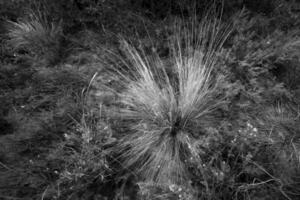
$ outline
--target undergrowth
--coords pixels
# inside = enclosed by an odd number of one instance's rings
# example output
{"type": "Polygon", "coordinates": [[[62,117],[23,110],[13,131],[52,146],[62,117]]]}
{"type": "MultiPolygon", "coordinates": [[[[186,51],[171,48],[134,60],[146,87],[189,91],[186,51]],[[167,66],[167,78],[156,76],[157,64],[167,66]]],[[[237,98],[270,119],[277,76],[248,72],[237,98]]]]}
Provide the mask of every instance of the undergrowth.
{"type": "Polygon", "coordinates": [[[221,5],[224,10],[222,17],[216,19],[213,8],[209,14],[196,18],[189,17],[191,5],[195,12],[205,10],[205,1],[194,4],[184,3],[189,1],[161,1],[158,9],[153,1],[100,1],[80,0],[76,1],[19,0],[0,3],[1,20],[5,21],[1,26],[0,84],[0,199],[106,199],[110,200],[139,199],[180,199],[184,200],[205,199],[209,200],[232,199],[300,199],[300,138],[299,35],[299,13],[296,1],[261,1],[259,8],[255,8],[254,1],[226,1],[221,5]],[[244,6],[244,10],[232,16],[233,11],[244,6]]]}

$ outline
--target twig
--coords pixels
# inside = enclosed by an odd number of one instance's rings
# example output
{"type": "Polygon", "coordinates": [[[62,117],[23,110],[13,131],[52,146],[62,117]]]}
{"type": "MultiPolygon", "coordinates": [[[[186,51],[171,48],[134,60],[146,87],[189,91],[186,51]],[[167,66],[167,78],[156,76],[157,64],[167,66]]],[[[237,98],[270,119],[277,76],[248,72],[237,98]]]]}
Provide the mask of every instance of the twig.
{"type": "Polygon", "coordinates": [[[273,178],[273,180],[278,182],[280,184],[279,189],[281,193],[285,198],[286,196],[286,199],[291,200],[293,200],[283,191],[283,187],[284,185],[280,179],[275,177],[272,175],[266,170],[261,166],[255,162],[250,160],[249,162],[251,162],[253,164],[268,175],[272,178],[273,178]]]}
{"type": "Polygon", "coordinates": [[[44,191],[42,195],[41,200],[44,200],[44,198],[49,187],[49,184],[44,191]]]}
{"type": "Polygon", "coordinates": [[[6,165],[1,162],[0,161],[0,165],[4,167],[6,169],[11,171],[15,171],[11,168],[10,168],[6,165]]]}

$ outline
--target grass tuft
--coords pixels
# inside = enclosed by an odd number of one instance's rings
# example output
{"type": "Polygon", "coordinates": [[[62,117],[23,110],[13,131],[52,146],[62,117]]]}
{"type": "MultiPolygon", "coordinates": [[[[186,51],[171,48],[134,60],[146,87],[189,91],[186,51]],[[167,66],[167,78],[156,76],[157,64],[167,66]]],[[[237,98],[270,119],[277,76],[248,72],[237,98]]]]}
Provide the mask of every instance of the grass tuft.
{"type": "Polygon", "coordinates": [[[39,12],[32,12],[29,17],[24,19],[17,22],[9,21],[8,30],[9,43],[15,51],[24,51],[30,55],[34,57],[42,58],[46,58],[50,62],[54,62],[57,58],[60,48],[60,44],[62,40],[63,36],[62,26],[61,23],[56,23],[48,19],[43,13],[39,12]]]}
{"type": "Polygon", "coordinates": [[[142,176],[143,180],[157,184],[186,183],[189,176],[187,165],[187,160],[191,157],[197,157],[196,140],[203,134],[203,130],[210,127],[216,122],[215,113],[226,101],[226,97],[219,89],[222,82],[222,77],[212,71],[217,63],[217,56],[230,32],[230,27],[222,25],[218,19],[206,16],[199,23],[195,17],[192,23],[186,24],[179,22],[175,23],[173,28],[175,35],[169,39],[169,47],[172,55],[171,68],[166,67],[165,60],[155,53],[149,57],[142,48],[136,48],[128,42],[123,39],[123,52],[126,57],[122,62],[126,67],[118,66],[116,72],[122,79],[121,84],[125,90],[118,94],[121,107],[116,114],[132,130],[120,140],[119,148],[124,166],[142,176]]]}

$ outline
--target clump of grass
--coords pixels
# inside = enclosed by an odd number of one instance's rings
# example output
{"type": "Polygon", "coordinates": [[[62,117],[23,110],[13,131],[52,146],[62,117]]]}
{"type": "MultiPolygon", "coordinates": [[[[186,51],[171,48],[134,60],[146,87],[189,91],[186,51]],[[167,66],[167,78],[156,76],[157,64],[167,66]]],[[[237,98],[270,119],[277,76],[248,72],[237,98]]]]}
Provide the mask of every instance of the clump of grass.
{"type": "Polygon", "coordinates": [[[169,39],[169,48],[171,52],[172,65],[169,70],[165,64],[163,58],[156,54],[148,56],[144,50],[137,48],[123,40],[123,52],[128,62],[121,60],[125,66],[125,70],[120,64],[115,72],[122,77],[121,86],[126,89],[118,95],[120,106],[115,115],[121,118],[131,130],[121,140],[118,147],[123,165],[141,176],[144,181],[150,182],[161,185],[187,183],[189,176],[187,161],[191,156],[198,159],[197,150],[195,144],[198,138],[204,133],[204,129],[214,125],[216,121],[215,112],[226,103],[226,95],[219,90],[223,78],[212,71],[217,63],[217,56],[230,32],[230,28],[221,24],[220,20],[207,15],[200,22],[194,19],[188,24],[179,22],[174,24],[174,36],[169,39]]]}
{"type": "Polygon", "coordinates": [[[30,56],[39,58],[40,59],[46,59],[50,63],[56,62],[59,56],[63,35],[62,26],[61,22],[55,22],[50,19],[50,21],[43,13],[38,11],[34,12],[32,11],[29,17],[19,21],[15,22],[9,20],[8,31],[9,43],[15,51],[23,51],[27,52],[30,56]]]}

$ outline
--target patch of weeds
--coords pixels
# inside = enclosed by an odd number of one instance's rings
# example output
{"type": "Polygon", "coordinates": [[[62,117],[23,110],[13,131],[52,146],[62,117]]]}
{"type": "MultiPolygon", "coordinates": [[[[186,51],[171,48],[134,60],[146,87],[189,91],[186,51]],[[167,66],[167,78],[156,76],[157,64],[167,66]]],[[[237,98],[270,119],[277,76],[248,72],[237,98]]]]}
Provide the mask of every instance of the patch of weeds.
{"type": "MultiPolygon", "coordinates": [[[[101,185],[108,181],[107,176],[112,172],[107,159],[110,154],[111,154],[110,149],[106,147],[109,146],[116,141],[112,136],[112,131],[109,124],[101,118],[95,117],[95,113],[88,112],[82,114],[81,120],[71,129],[64,133],[64,137],[62,141],[55,145],[48,157],[48,159],[59,163],[60,168],[54,172],[59,176],[59,177],[52,189],[58,199],[72,198],[74,199],[89,198],[85,195],[92,196],[101,196],[101,185]],[[98,185],[99,189],[95,190],[93,189],[98,185]]],[[[52,195],[51,191],[48,195],[52,195]]]]}

